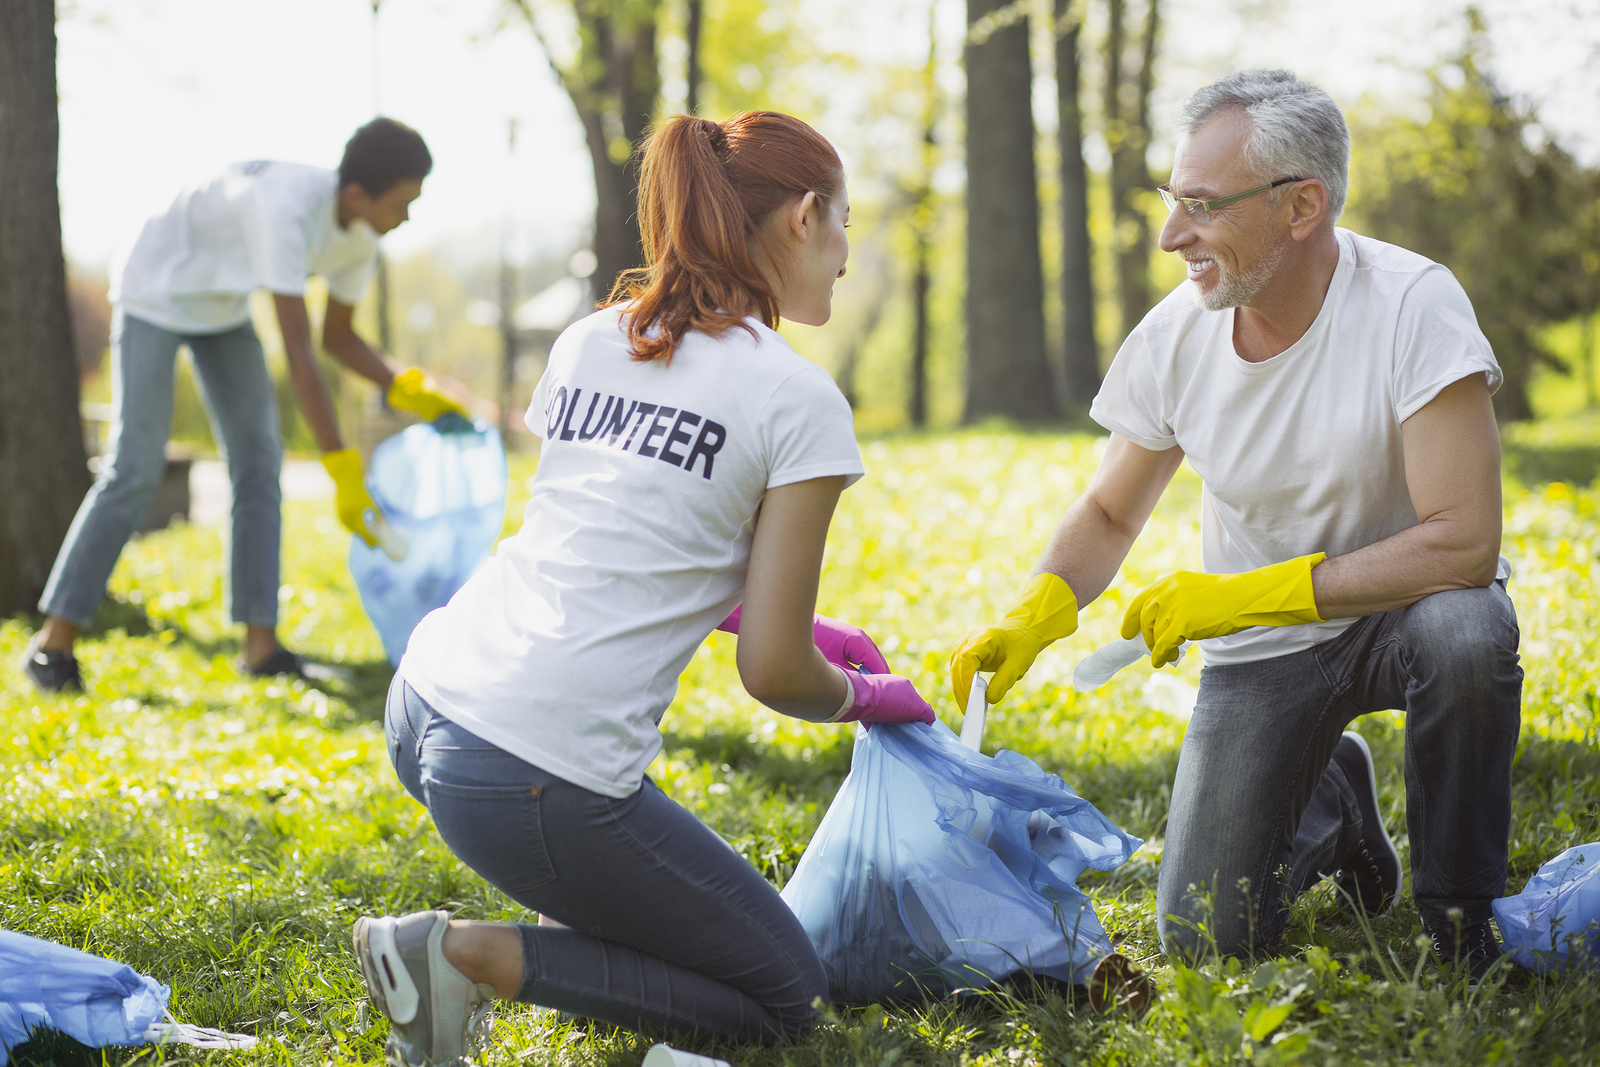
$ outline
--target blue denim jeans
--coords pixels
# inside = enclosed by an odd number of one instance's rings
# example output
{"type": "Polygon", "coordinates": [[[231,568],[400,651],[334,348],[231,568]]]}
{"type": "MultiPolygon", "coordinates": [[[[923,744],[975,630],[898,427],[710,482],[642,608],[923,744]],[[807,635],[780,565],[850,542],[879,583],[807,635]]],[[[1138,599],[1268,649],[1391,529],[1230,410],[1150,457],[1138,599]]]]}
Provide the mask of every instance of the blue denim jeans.
{"type": "Polygon", "coordinates": [[[1343,730],[1361,714],[1388,709],[1405,711],[1405,773],[1412,893],[1424,922],[1449,929],[1449,909],[1460,907],[1468,924],[1490,918],[1492,900],[1503,894],[1507,871],[1512,761],[1520,729],[1519,634],[1514,607],[1498,582],[1487,588],[1439,592],[1395,611],[1363,618],[1335,639],[1298,653],[1250,664],[1206,667],[1177,770],[1158,884],[1157,925],[1164,944],[1186,954],[1210,951],[1209,939],[1193,927],[1203,923],[1223,954],[1241,955],[1271,945],[1283,932],[1287,906],[1296,894],[1339,868],[1363,831],[1354,789],[1330,758],[1343,730]]]}
{"type": "Polygon", "coordinates": [[[178,334],[119,312],[114,319],[111,352],[114,416],[97,479],[82,502],[57,557],[38,608],[82,628],[91,623],[121,550],[146,516],[166,468],[165,453],[173,412],[175,356],[180,345],[188,345],[215,437],[228,468],[233,494],[231,530],[226,549],[225,609],[235,623],[275,627],[278,609],[282,443],[275,395],[261,347],[250,324],[216,334],[178,334]]]}
{"type": "Polygon", "coordinates": [[[766,1044],[796,1037],[813,1016],[812,1001],[828,992],[822,963],[800,923],[765,879],[720,837],[664,794],[648,777],[633,795],[617,800],[563,780],[492,745],[436,712],[397,675],[389,692],[385,721],[389,754],[405,789],[428,809],[443,840],[462,861],[522,906],[559,921],[571,929],[521,925],[525,977],[516,998],[635,1030],[707,1034],[766,1044]]]}

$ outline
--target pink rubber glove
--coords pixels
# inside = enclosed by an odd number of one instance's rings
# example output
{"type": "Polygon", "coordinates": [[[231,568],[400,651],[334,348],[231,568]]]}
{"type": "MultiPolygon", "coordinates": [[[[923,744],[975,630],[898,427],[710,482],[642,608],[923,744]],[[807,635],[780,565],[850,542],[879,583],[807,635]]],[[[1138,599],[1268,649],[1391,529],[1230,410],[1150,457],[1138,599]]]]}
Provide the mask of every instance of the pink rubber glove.
{"type": "MultiPolygon", "coordinates": [[[[830,663],[845,669],[855,669],[863,667],[872,674],[888,674],[890,666],[873,640],[863,629],[820,614],[814,614],[814,643],[830,663]]],[[[738,635],[742,604],[715,629],[738,635]]]]}
{"type": "Polygon", "coordinates": [[[854,697],[851,707],[831,722],[892,723],[917,722],[932,725],[936,718],[933,708],[919,695],[910,679],[888,674],[858,674],[849,667],[839,668],[845,672],[852,687],[854,697]]]}

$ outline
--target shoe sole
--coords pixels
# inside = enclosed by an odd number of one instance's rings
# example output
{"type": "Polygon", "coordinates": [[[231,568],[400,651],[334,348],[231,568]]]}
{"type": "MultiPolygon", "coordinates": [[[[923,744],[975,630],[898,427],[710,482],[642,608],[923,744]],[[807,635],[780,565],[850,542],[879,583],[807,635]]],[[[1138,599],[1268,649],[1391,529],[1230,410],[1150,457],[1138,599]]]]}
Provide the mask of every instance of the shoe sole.
{"type": "Polygon", "coordinates": [[[1405,878],[1404,869],[1398,851],[1388,833],[1382,817],[1381,803],[1378,793],[1374,760],[1369,745],[1360,734],[1354,731],[1345,731],[1342,736],[1350,738],[1358,745],[1366,765],[1373,811],[1378,814],[1378,826],[1385,848],[1394,856],[1398,873],[1396,887],[1387,905],[1371,915],[1378,916],[1389,914],[1403,894],[1405,878]]]}
{"type": "Polygon", "coordinates": [[[415,1019],[420,1002],[419,992],[395,945],[394,937],[395,919],[387,917],[378,919],[364,917],[357,920],[352,935],[355,954],[369,995],[391,1024],[405,1025],[415,1019]]]}

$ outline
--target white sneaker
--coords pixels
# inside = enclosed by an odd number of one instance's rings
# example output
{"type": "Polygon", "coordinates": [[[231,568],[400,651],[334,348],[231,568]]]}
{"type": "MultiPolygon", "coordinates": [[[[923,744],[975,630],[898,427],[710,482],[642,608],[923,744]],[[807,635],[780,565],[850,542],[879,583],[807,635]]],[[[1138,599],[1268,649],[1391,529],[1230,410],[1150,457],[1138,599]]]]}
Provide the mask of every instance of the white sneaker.
{"type": "Polygon", "coordinates": [[[445,958],[441,943],[450,918],[446,911],[426,911],[398,917],[358,918],[353,931],[354,949],[371,999],[392,1024],[386,1050],[390,1061],[400,1067],[451,1067],[464,1061],[486,1032],[495,994],[491,985],[471,982],[445,958]]]}

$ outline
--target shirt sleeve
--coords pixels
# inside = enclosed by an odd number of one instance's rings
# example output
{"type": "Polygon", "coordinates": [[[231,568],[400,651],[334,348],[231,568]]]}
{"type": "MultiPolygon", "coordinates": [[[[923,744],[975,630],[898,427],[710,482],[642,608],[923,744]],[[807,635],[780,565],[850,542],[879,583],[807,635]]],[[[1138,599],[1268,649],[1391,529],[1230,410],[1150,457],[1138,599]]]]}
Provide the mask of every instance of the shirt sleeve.
{"type": "Polygon", "coordinates": [[[1484,374],[1491,394],[1499,388],[1503,375],[1489,343],[1481,330],[1467,295],[1453,275],[1444,267],[1436,264],[1418,277],[1402,299],[1397,325],[1393,392],[1396,420],[1402,422],[1431,401],[1444,387],[1476,373],[1484,374]]]}
{"type": "Polygon", "coordinates": [[[818,366],[809,365],[786,378],[774,392],[757,420],[769,456],[767,489],[810,479],[843,475],[849,487],[865,473],[855,436],[852,410],[832,378],[818,366]]]}
{"type": "Polygon", "coordinates": [[[258,285],[275,294],[303,297],[309,275],[310,243],[307,219],[284,194],[284,190],[272,187],[269,171],[257,176],[252,207],[245,225],[247,239],[258,285]]]}
{"type": "Polygon", "coordinates": [[[1090,415],[1098,424],[1136,444],[1153,451],[1163,451],[1176,446],[1176,436],[1168,417],[1166,399],[1163,394],[1153,355],[1143,329],[1136,328],[1119,349],[1091,406],[1090,415]]]}

